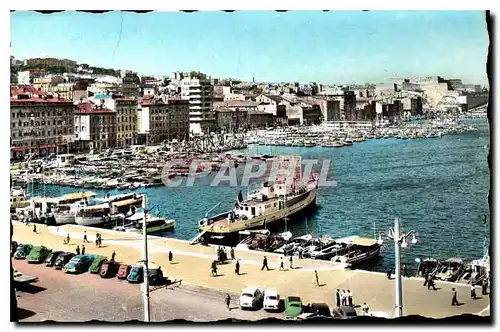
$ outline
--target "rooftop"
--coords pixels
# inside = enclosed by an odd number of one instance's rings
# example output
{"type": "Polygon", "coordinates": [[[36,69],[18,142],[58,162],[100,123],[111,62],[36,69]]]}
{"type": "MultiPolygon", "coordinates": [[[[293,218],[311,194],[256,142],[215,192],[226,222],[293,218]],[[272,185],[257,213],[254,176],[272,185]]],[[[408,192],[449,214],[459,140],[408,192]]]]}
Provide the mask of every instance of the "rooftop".
{"type": "Polygon", "coordinates": [[[111,113],[115,113],[115,111],[108,109],[104,107],[98,106],[90,102],[76,104],[77,110],[75,110],[75,114],[81,114],[79,115],[88,114],[94,114],[111,113]]]}

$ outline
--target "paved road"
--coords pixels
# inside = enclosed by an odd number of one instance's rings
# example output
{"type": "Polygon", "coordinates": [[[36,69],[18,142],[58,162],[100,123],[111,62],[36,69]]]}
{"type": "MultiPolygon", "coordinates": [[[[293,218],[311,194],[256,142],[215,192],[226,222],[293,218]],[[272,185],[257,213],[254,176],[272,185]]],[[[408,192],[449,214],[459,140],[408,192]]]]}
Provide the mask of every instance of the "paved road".
{"type": "MultiPolygon", "coordinates": [[[[20,317],[20,322],[38,322],[46,320],[52,320],[62,322],[79,322],[93,320],[114,321],[143,320],[143,307],[141,293],[142,286],[115,279],[103,279],[96,275],[86,273],[78,275],[71,275],[40,265],[28,264],[24,261],[14,261],[14,267],[24,273],[38,276],[40,280],[31,287],[16,292],[20,317]]],[[[166,321],[176,319],[204,322],[231,318],[249,320],[255,320],[268,317],[283,317],[283,313],[267,313],[262,310],[254,311],[242,311],[236,303],[232,303],[232,308],[229,312],[224,302],[225,293],[183,284],[179,286],[171,286],[151,292],[151,321],[166,321]]],[[[230,295],[237,303],[237,294],[230,295]]]]}

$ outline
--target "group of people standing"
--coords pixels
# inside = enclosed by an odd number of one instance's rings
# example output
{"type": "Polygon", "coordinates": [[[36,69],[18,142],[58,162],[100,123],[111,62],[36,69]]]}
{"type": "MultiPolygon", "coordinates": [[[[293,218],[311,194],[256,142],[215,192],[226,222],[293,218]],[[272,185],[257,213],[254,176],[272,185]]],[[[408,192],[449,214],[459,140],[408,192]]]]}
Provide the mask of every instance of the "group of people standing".
{"type": "Polygon", "coordinates": [[[341,292],[338,288],[336,294],[336,307],[347,306],[353,307],[353,296],[352,292],[348,289],[347,292],[343,289],[341,292]]]}

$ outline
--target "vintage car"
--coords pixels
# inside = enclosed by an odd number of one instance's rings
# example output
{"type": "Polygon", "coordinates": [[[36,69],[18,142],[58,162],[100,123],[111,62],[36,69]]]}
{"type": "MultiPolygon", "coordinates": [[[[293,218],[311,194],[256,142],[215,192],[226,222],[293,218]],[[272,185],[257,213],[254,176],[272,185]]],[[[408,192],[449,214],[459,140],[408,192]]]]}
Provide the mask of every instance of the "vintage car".
{"type": "Polygon", "coordinates": [[[240,296],[239,303],[240,301],[240,306],[243,310],[243,308],[256,309],[260,307],[262,305],[264,296],[263,292],[258,288],[253,286],[249,286],[244,289],[243,290],[240,296]]]}
{"type": "Polygon", "coordinates": [[[103,256],[96,255],[93,260],[91,266],[90,264],[89,272],[92,273],[96,274],[100,272],[101,266],[103,262],[107,260],[107,257],[103,256]]]}
{"type": "Polygon", "coordinates": [[[269,289],[265,291],[263,304],[264,310],[278,310],[280,305],[280,296],[278,292],[274,290],[269,290],[269,289]]]}
{"type": "Polygon", "coordinates": [[[125,264],[121,264],[119,267],[118,271],[116,275],[117,278],[120,279],[127,279],[127,277],[130,271],[131,267],[130,265],[125,264]]]}
{"type": "Polygon", "coordinates": [[[337,308],[332,311],[332,314],[334,318],[343,319],[349,319],[357,316],[355,309],[349,306],[342,306],[338,308],[337,308]]]}
{"type": "Polygon", "coordinates": [[[303,310],[304,312],[298,316],[297,317],[298,320],[307,320],[317,318],[332,318],[331,312],[329,307],[327,304],[323,303],[313,303],[306,306],[305,306],[303,310]]]}
{"type": "Polygon", "coordinates": [[[301,301],[300,297],[294,296],[289,296],[285,298],[285,318],[288,319],[294,319],[300,315],[303,311],[302,301],[301,301]]]}
{"type": "Polygon", "coordinates": [[[17,259],[24,259],[28,256],[30,252],[33,247],[31,244],[23,244],[19,245],[14,254],[14,258],[17,259]]]}
{"type": "Polygon", "coordinates": [[[48,248],[44,246],[34,246],[31,250],[29,254],[27,255],[26,259],[28,263],[37,263],[39,264],[43,262],[47,257],[50,253],[52,251],[48,248]]]}
{"type": "Polygon", "coordinates": [[[67,273],[82,273],[87,271],[92,263],[93,258],[91,257],[93,256],[81,255],[76,255],[78,256],[75,256],[64,266],[63,270],[67,273]]]}
{"type": "Polygon", "coordinates": [[[119,263],[112,261],[105,260],[102,264],[100,270],[99,275],[100,273],[101,278],[112,278],[116,276],[120,265],[119,263]]]}
{"type": "Polygon", "coordinates": [[[141,265],[133,265],[130,270],[129,275],[128,273],[127,280],[131,283],[139,283],[143,282],[144,273],[143,266],[141,265]]]}
{"type": "Polygon", "coordinates": [[[17,249],[19,244],[15,241],[12,241],[11,244],[11,257],[13,257],[17,249]]]}
{"type": "Polygon", "coordinates": [[[52,253],[51,251],[45,260],[44,263],[47,267],[53,267],[58,257],[62,252],[63,251],[52,251],[52,253]]]}
{"type": "Polygon", "coordinates": [[[56,259],[53,266],[54,266],[55,269],[59,270],[63,268],[75,255],[74,253],[68,252],[62,252],[56,259]]]}
{"type": "Polygon", "coordinates": [[[149,285],[154,286],[163,285],[167,283],[167,279],[163,276],[163,272],[160,267],[151,267],[153,268],[148,267],[148,281],[149,285]]]}

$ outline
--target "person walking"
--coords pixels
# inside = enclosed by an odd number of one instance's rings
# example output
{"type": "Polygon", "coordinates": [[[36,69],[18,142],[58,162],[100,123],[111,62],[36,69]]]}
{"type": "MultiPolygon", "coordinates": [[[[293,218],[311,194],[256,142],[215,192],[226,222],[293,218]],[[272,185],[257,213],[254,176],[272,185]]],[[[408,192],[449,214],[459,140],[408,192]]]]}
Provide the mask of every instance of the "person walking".
{"type": "Polygon", "coordinates": [[[361,308],[361,310],[363,314],[364,315],[368,315],[369,308],[367,304],[365,303],[367,302],[364,302],[361,308]]]}
{"type": "Polygon", "coordinates": [[[428,291],[431,287],[436,291],[437,289],[435,287],[434,276],[432,275],[430,275],[428,281],[427,287],[428,291]]]}
{"type": "Polygon", "coordinates": [[[87,233],[88,232],[84,231],[83,241],[84,243],[88,243],[89,242],[87,237],[87,233]]]}
{"type": "Polygon", "coordinates": [[[114,250],[111,257],[111,261],[114,262],[115,260],[115,258],[116,254],[114,250]]]}
{"type": "Polygon", "coordinates": [[[424,276],[425,280],[423,286],[425,287],[428,283],[429,277],[429,273],[427,270],[424,274],[424,276]]]}
{"type": "Polygon", "coordinates": [[[168,255],[169,263],[171,264],[173,259],[173,255],[171,251],[169,251],[168,255]]]}
{"type": "Polygon", "coordinates": [[[96,239],[95,241],[96,247],[99,247],[100,235],[99,233],[96,233],[96,239]]]}
{"type": "Polygon", "coordinates": [[[80,255],[80,246],[79,248],[78,244],[75,250],[76,255],[80,255]]]}
{"type": "Polygon", "coordinates": [[[267,258],[265,255],[263,259],[263,264],[261,270],[261,271],[264,270],[265,267],[267,270],[270,270],[268,266],[267,258]]]}
{"type": "Polygon", "coordinates": [[[34,224],[33,227],[33,232],[36,233],[37,233],[36,224],[34,224]]]}
{"type": "Polygon", "coordinates": [[[229,312],[231,310],[230,307],[231,298],[229,294],[228,293],[225,299],[226,305],[228,309],[229,312]]]}
{"type": "Polygon", "coordinates": [[[212,263],[211,268],[211,272],[213,277],[217,276],[217,264],[215,260],[212,263]]]}
{"type": "Polygon", "coordinates": [[[481,285],[482,291],[482,295],[487,295],[488,280],[485,278],[484,278],[481,285]]]}
{"type": "Polygon", "coordinates": [[[408,277],[406,264],[403,264],[403,277],[407,278],[408,277]]]}
{"type": "Polygon", "coordinates": [[[240,273],[240,264],[238,259],[236,262],[235,268],[235,272],[238,276],[240,273]]]}
{"type": "Polygon", "coordinates": [[[281,257],[280,260],[280,266],[279,271],[285,271],[284,266],[283,257],[281,257]]]}
{"type": "Polygon", "coordinates": [[[350,290],[348,290],[347,293],[347,305],[351,307],[353,306],[352,296],[353,298],[353,296],[350,290]]]}
{"type": "Polygon", "coordinates": [[[289,260],[290,264],[290,268],[292,271],[293,267],[293,257],[291,254],[289,260]]]}
{"type": "Polygon", "coordinates": [[[341,299],[339,291],[339,289],[337,289],[336,294],[336,306],[337,308],[340,307],[341,303],[341,299]]]}
{"type": "Polygon", "coordinates": [[[457,294],[455,288],[452,288],[452,306],[459,305],[459,303],[457,299],[457,294]]]}
{"type": "Polygon", "coordinates": [[[477,300],[477,296],[476,294],[474,285],[471,285],[471,291],[470,289],[471,298],[475,300],[476,298],[477,300]]]}
{"type": "Polygon", "coordinates": [[[319,279],[317,270],[314,270],[315,275],[315,279],[316,285],[317,286],[319,287],[320,283],[319,285],[319,279]]]}
{"type": "Polygon", "coordinates": [[[82,249],[81,254],[84,255],[85,255],[85,245],[82,245],[82,249]]]}
{"type": "Polygon", "coordinates": [[[231,260],[235,260],[234,248],[231,247],[230,251],[231,259],[231,260]]]}
{"type": "Polygon", "coordinates": [[[390,268],[387,272],[387,277],[390,281],[391,280],[392,270],[392,268],[390,268]]]}
{"type": "Polygon", "coordinates": [[[65,244],[69,244],[70,242],[70,236],[68,232],[66,238],[66,239],[64,243],[65,244]]]}

